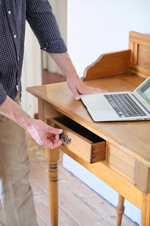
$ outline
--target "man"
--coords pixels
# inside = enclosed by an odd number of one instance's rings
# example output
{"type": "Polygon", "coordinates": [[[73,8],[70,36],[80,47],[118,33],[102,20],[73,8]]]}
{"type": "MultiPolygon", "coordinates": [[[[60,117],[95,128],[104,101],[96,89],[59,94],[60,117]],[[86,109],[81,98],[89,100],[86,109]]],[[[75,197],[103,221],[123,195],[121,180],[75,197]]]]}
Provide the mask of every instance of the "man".
{"type": "Polygon", "coordinates": [[[21,97],[21,75],[24,47],[25,25],[26,18],[27,19],[38,40],[42,50],[47,51],[57,64],[66,77],[68,86],[71,90],[76,100],[80,99],[79,94],[103,92],[103,90],[85,86],[82,81],[78,76],[67,52],[66,46],[60,34],[58,26],[50,5],[47,0],[0,0],[0,192],[0,196],[5,213],[8,226],[37,226],[35,209],[34,207],[32,190],[28,180],[28,175],[30,170],[27,152],[27,145],[25,133],[25,130],[28,131],[38,144],[46,146],[50,148],[55,148],[62,144],[58,134],[62,134],[62,130],[50,127],[43,122],[32,118],[20,107],[19,100],[21,97]]]}

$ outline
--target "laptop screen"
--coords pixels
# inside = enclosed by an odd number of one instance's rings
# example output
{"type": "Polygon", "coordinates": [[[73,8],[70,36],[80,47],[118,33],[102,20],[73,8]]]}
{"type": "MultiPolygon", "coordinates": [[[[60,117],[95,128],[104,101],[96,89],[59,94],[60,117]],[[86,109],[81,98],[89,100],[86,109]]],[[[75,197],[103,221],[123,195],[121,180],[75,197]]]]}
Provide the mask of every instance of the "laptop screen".
{"type": "Polygon", "coordinates": [[[147,80],[147,81],[136,90],[145,101],[150,105],[150,79],[147,80]]]}

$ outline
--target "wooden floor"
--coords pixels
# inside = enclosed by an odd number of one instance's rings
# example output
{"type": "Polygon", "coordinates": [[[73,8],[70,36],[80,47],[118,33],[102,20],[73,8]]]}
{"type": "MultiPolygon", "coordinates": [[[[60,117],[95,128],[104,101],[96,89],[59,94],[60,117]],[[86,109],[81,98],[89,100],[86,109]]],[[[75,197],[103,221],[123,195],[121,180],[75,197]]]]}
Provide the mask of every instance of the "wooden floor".
{"type": "MultiPolygon", "coordinates": [[[[77,178],[69,172],[63,168],[62,164],[61,157],[59,161],[59,168],[58,172],[59,176],[59,226],[108,226],[116,226],[116,212],[115,208],[100,196],[93,191],[89,188],[77,178]]],[[[49,206],[48,199],[48,189],[47,164],[45,148],[37,145],[35,141],[31,137],[28,133],[27,135],[28,139],[28,152],[30,157],[31,167],[30,179],[33,190],[36,210],[37,215],[37,219],[39,226],[50,226],[49,206]]],[[[133,226],[137,224],[135,224],[125,216],[123,218],[122,226],[133,226]]],[[[6,226],[5,218],[3,212],[2,207],[0,207],[0,226],[6,226]]]]}

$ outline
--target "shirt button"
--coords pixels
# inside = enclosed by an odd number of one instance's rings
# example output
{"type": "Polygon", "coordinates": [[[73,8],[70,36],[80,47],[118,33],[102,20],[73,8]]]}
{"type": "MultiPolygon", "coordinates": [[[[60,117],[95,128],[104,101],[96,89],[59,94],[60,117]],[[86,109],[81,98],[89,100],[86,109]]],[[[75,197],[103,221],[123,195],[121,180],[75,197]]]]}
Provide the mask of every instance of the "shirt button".
{"type": "Polygon", "coordinates": [[[14,39],[15,38],[18,36],[14,35],[14,39]]]}
{"type": "Polygon", "coordinates": [[[11,11],[8,11],[8,14],[11,14],[11,11]]]}
{"type": "Polygon", "coordinates": [[[43,49],[46,50],[46,48],[43,49]]]}

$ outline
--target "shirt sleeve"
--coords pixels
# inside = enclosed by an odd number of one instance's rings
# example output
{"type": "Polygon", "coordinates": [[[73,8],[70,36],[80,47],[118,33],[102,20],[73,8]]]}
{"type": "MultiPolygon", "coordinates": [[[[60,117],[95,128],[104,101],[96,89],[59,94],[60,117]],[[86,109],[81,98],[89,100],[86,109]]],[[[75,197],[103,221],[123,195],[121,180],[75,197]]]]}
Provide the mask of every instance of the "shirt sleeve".
{"type": "Polygon", "coordinates": [[[27,4],[26,13],[26,18],[32,29],[38,40],[42,50],[44,50],[50,53],[63,53],[67,51],[67,48],[64,41],[61,36],[57,22],[55,17],[52,11],[52,8],[48,1],[49,0],[26,0],[27,4]]]}
{"type": "Polygon", "coordinates": [[[7,96],[6,92],[3,87],[1,83],[0,84],[0,107],[2,105],[5,100],[7,96]]]}

